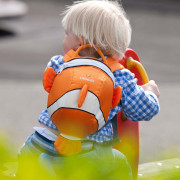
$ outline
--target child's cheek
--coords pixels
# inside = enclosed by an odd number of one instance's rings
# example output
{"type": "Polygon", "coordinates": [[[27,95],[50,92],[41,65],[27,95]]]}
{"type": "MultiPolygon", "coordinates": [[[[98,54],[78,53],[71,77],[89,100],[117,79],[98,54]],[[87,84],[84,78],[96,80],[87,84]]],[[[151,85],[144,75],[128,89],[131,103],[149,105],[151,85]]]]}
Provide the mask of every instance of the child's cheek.
{"type": "Polygon", "coordinates": [[[63,49],[65,55],[68,51],[68,48],[65,40],[63,42],[63,49]]]}

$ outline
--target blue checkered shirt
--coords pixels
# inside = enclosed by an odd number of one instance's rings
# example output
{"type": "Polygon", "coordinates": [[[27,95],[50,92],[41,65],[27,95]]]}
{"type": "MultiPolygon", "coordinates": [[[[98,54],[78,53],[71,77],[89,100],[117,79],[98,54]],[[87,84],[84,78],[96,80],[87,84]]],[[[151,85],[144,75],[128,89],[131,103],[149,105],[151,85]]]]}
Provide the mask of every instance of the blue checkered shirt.
{"type": "MultiPolygon", "coordinates": [[[[122,95],[121,100],[118,106],[111,110],[109,115],[108,120],[104,127],[102,127],[99,131],[94,134],[87,136],[86,139],[94,141],[101,143],[107,141],[111,141],[113,138],[113,132],[112,125],[110,120],[119,112],[123,110],[127,118],[133,121],[140,121],[144,120],[147,121],[149,120],[159,112],[159,103],[157,97],[152,92],[148,91],[144,91],[142,87],[137,85],[137,79],[134,78],[134,74],[129,71],[130,70],[125,69],[121,69],[114,72],[113,72],[115,79],[115,86],[119,86],[118,85],[122,87],[122,95]]],[[[38,121],[43,124],[50,128],[54,129],[58,129],[55,125],[51,120],[48,115],[47,109],[46,108],[39,116],[38,121]]],[[[47,67],[51,67],[57,72],[59,68],[59,66],[63,64],[65,62],[62,60],[63,56],[54,56],[50,61],[47,66],[47,67]]]]}

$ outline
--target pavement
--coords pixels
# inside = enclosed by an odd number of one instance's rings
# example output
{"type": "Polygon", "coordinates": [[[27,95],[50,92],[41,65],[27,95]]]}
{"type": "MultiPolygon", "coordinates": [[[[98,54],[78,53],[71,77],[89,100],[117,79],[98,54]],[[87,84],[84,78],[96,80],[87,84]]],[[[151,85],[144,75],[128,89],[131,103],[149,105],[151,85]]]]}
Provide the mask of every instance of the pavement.
{"type": "MultiPolygon", "coordinates": [[[[33,132],[32,126],[38,125],[37,118],[40,112],[46,107],[47,95],[42,86],[42,76],[47,63],[53,55],[62,54],[62,42],[64,34],[61,24],[61,18],[60,14],[65,7],[65,2],[70,4],[70,1],[32,1],[27,1],[29,9],[28,14],[21,18],[0,20],[0,28],[12,32],[11,36],[0,37],[0,122],[0,132],[5,134],[15,146],[18,149],[23,143],[29,134],[33,132]]],[[[149,122],[140,122],[140,163],[167,158],[174,158],[180,156],[180,119],[179,115],[180,107],[180,59],[179,61],[180,54],[180,13],[168,9],[148,8],[126,3],[125,8],[132,25],[133,30],[131,48],[137,52],[149,76],[149,78],[155,80],[159,87],[161,95],[160,100],[161,112],[149,122]]]]}

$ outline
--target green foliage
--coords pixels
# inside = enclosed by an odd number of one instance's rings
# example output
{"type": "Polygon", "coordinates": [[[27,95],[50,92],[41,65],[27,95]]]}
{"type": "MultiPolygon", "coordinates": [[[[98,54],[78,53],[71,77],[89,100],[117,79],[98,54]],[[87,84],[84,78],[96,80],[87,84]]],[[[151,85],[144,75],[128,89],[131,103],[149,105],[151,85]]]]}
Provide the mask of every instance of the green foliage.
{"type": "Polygon", "coordinates": [[[0,178],[1,180],[5,180],[12,179],[11,177],[15,177],[15,174],[17,166],[17,162],[15,163],[14,161],[15,153],[12,146],[4,136],[0,135],[0,178]],[[11,162],[10,164],[6,162],[11,162]]]}
{"type": "Polygon", "coordinates": [[[139,180],[149,180],[147,179],[154,180],[179,180],[180,178],[180,158],[172,158],[174,159],[169,159],[161,161],[156,161],[148,163],[142,164],[139,167],[139,180]]]}
{"type": "Polygon", "coordinates": [[[119,179],[128,180],[131,173],[129,166],[127,166],[125,159],[117,163],[111,161],[113,158],[106,156],[106,158],[99,160],[94,159],[85,157],[81,158],[74,157],[64,158],[57,158],[50,156],[46,156],[41,158],[35,155],[31,156],[27,156],[23,155],[18,161],[14,161],[14,156],[10,155],[15,153],[13,151],[13,147],[9,146],[9,143],[2,138],[0,147],[1,157],[1,163],[0,180],[7,180],[11,179],[18,180],[30,180],[34,179],[53,180],[81,180],[79,179],[86,180],[114,180],[119,179]]]}
{"type": "MultiPolygon", "coordinates": [[[[99,160],[84,158],[71,157],[71,158],[58,159],[53,157],[47,156],[40,158],[36,155],[30,156],[24,156],[20,159],[19,164],[14,158],[14,154],[17,154],[14,149],[12,145],[8,141],[1,137],[0,140],[0,180],[30,180],[34,179],[53,180],[88,180],[126,180],[131,179],[129,175],[130,171],[127,166],[124,159],[120,160],[119,163],[113,163],[109,157],[99,160]]],[[[158,162],[146,163],[139,166],[139,173],[138,179],[141,180],[148,180],[146,179],[155,180],[176,180],[180,179],[180,158],[175,158],[158,162]]]]}
{"type": "Polygon", "coordinates": [[[2,168],[2,165],[6,162],[10,160],[12,160],[12,159],[14,155],[14,153],[10,144],[7,139],[3,138],[3,136],[0,136],[0,168],[2,168]]]}

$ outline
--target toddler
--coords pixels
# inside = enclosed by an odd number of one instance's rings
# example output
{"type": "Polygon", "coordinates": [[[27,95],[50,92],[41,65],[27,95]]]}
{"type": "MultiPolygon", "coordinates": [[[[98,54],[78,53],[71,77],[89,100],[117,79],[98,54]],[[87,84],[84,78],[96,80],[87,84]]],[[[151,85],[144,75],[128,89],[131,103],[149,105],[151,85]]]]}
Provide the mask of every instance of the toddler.
{"type": "MultiPolygon", "coordinates": [[[[75,2],[70,6],[67,9],[64,13],[62,24],[65,30],[65,35],[63,43],[64,55],[71,49],[76,50],[82,45],[89,44],[100,49],[106,57],[110,57],[117,60],[123,58],[124,54],[130,43],[131,39],[131,27],[129,22],[123,9],[119,3],[115,1],[99,0],[91,0],[87,1],[79,1],[75,2]]],[[[82,145],[82,154],[87,155],[91,155],[94,157],[99,158],[101,153],[105,151],[112,155],[112,158],[126,159],[121,153],[114,149],[112,149],[113,135],[113,129],[111,121],[119,111],[123,111],[127,118],[133,121],[148,121],[159,112],[159,102],[158,104],[159,91],[156,84],[153,80],[142,86],[137,85],[137,81],[134,77],[133,73],[126,69],[123,69],[113,72],[115,79],[115,86],[122,86],[122,95],[120,103],[115,108],[111,109],[108,120],[105,126],[100,129],[99,131],[84,138],[83,142],[88,144],[84,149],[82,145]]],[[[54,146],[54,142],[59,134],[58,130],[49,117],[46,108],[40,115],[38,119],[40,124],[39,127],[34,127],[35,131],[26,141],[25,144],[20,151],[20,156],[27,153],[40,153],[45,152],[50,155],[60,157],[54,146]]],[[[47,67],[52,67],[57,72],[60,66],[64,63],[63,56],[59,55],[52,57],[47,67]]],[[[99,56],[93,48],[86,48],[80,52],[80,56],[85,56],[99,58],[99,56]]]]}

